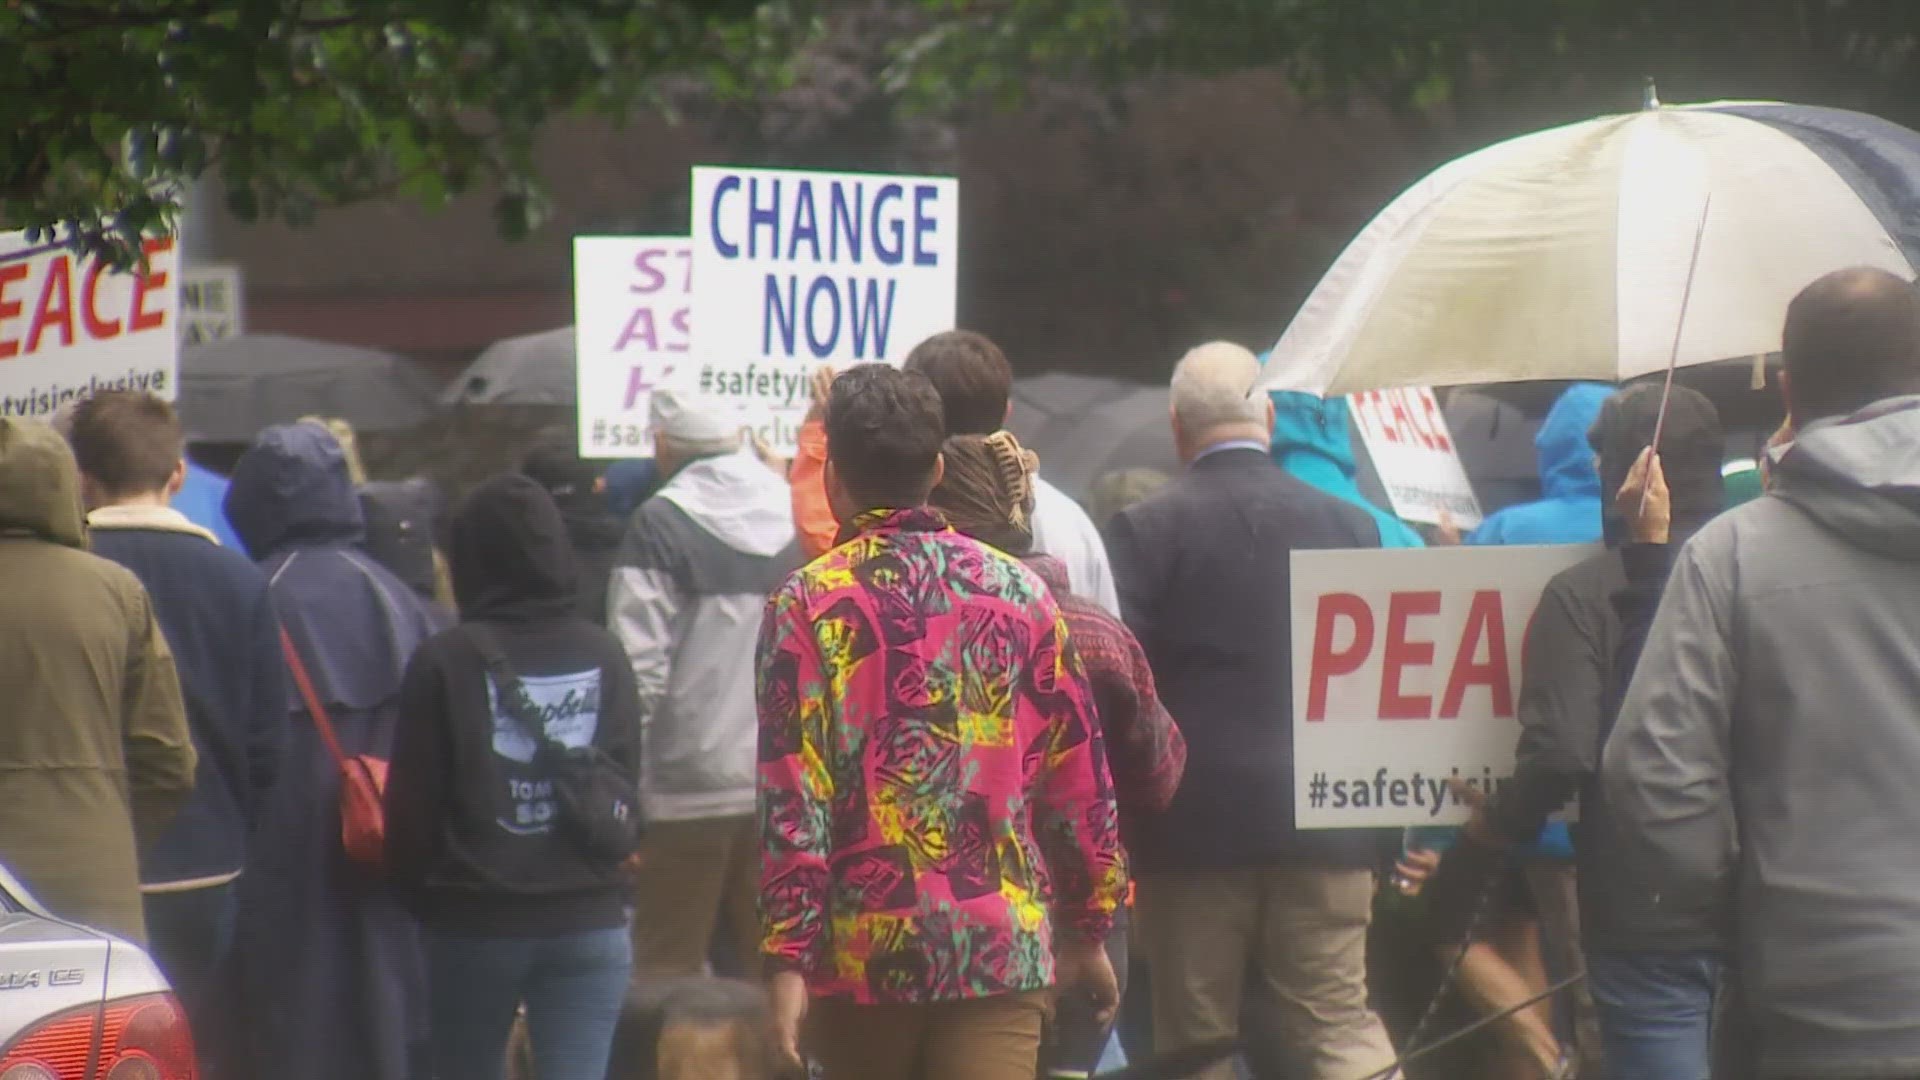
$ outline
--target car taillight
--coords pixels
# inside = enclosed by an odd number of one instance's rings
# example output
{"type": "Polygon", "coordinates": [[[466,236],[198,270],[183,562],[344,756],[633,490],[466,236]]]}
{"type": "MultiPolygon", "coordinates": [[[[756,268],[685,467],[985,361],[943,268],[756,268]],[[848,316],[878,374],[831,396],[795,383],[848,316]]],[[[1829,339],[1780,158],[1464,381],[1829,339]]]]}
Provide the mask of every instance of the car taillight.
{"type": "Polygon", "coordinates": [[[97,1030],[99,1035],[98,1067],[93,1076],[108,1080],[198,1080],[193,1043],[185,1014],[170,993],[125,998],[102,1007],[88,1006],[58,1014],[25,1031],[9,1044],[0,1060],[0,1080],[90,1080],[87,1068],[97,1030]]]}

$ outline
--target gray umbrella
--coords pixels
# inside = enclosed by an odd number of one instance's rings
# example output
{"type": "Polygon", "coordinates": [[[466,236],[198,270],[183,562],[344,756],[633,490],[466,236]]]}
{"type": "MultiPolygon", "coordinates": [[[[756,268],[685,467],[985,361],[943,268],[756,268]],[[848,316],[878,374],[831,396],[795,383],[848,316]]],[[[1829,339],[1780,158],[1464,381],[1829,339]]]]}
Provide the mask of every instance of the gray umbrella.
{"type": "Polygon", "coordinates": [[[416,427],[435,413],[434,379],[414,361],[384,352],[277,334],[245,334],[182,349],[177,407],[184,425],[195,439],[208,442],[250,442],[262,428],[312,415],[344,418],[362,433],[402,432],[416,427]]]}
{"type": "Polygon", "coordinates": [[[575,405],[575,330],[570,326],[501,340],[486,348],[446,391],[441,400],[448,405],[575,405]]]}

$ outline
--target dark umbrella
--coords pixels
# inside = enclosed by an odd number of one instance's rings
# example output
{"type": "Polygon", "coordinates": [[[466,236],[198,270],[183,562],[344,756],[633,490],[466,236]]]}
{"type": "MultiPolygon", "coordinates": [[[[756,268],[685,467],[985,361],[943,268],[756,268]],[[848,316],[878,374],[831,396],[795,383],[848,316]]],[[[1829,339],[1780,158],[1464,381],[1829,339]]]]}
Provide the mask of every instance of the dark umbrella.
{"type": "Polygon", "coordinates": [[[486,348],[443,394],[444,405],[574,405],[576,401],[574,328],[568,327],[501,340],[486,348]]]}
{"type": "Polygon", "coordinates": [[[198,441],[245,444],[266,427],[314,415],[343,418],[362,433],[389,433],[413,429],[435,414],[434,379],[414,361],[384,352],[277,334],[247,334],[182,349],[177,406],[184,425],[198,441]]]}

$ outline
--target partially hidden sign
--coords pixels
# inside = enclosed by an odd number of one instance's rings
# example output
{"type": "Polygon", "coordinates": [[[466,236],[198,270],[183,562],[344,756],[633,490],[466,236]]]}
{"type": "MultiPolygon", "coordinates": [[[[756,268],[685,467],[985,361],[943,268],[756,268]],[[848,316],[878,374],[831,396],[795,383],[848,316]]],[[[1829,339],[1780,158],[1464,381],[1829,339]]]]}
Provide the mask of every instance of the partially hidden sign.
{"type": "Polygon", "coordinates": [[[177,379],[179,290],[175,243],[171,237],[145,241],[146,271],[118,272],[63,247],[28,244],[24,233],[0,234],[0,416],[49,420],[64,404],[103,389],[142,389],[172,400],[177,379]]]}
{"type": "Polygon", "coordinates": [[[1386,827],[1460,824],[1469,812],[1447,788],[1453,777],[1482,789],[1496,788],[1513,770],[1524,638],[1542,594],[1553,576],[1602,550],[1596,544],[1560,546],[1298,551],[1291,555],[1292,684],[1296,823],[1301,828],[1386,827]]]}
{"type": "Polygon", "coordinates": [[[1482,514],[1433,390],[1422,387],[1358,392],[1349,398],[1350,412],[1396,514],[1404,520],[1438,525],[1445,521],[1465,531],[1481,523],[1482,514]]]}
{"type": "Polygon", "coordinates": [[[646,457],[654,452],[647,422],[653,390],[682,373],[692,344],[690,303],[693,263],[691,245],[685,237],[600,236],[574,239],[576,393],[581,455],[586,458],[646,457]]]}
{"type": "Polygon", "coordinates": [[[697,166],[692,174],[693,318],[697,333],[690,384],[738,404],[770,446],[791,448],[807,405],[810,373],[823,363],[839,367],[868,362],[899,363],[922,339],[955,326],[959,219],[957,181],[946,178],[697,166]]]}

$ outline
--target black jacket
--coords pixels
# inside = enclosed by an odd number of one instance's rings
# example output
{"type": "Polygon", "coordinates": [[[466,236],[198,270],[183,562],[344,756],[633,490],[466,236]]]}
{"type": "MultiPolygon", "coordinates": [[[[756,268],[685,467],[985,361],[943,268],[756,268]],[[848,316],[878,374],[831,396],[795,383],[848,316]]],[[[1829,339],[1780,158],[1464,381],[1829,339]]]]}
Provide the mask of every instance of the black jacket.
{"type": "MultiPolygon", "coordinates": [[[[623,926],[626,889],[619,868],[590,857],[564,823],[532,739],[506,711],[478,646],[467,630],[454,629],[429,640],[415,654],[401,691],[401,715],[387,791],[388,868],[423,924],[485,935],[525,936],[623,926]]],[[[476,488],[453,520],[449,559],[464,624],[484,623],[546,717],[546,736],[567,745],[593,744],[618,761],[638,781],[640,708],[625,654],[612,635],[575,614],[577,571],[561,518],[544,490],[524,477],[502,475],[476,488]]]]}
{"type": "Polygon", "coordinates": [[[1130,854],[1141,871],[1277,866],[1354,867],[1374,865],[1381,838],[1372,830],[1295,832],[1293,824],[1290,645],[1290,552],[1297,549],[1378,547],[1378,526],[1364,510],[1307,485],[1284,472],[1259,447],[1234,447],[1206,455],[1158,494],[1118,514],[1109,527],[1108,548],[1125,619],[1146,652],[1163,702],[1187,740],[1188,758],[1182,785],[1167,811],[1144,819],[1130,854]]]}
{"type": "MultiPolygon", "coordinates": [[[[1610,814],[1597,786],[1600,757],[1665,583],[1667,562],[1662,547],[1621,544],[1623,527],[1610,509],[1606,532],[1614,547],[1558,574],[1548,585],[1526,633],[1519,717],[1522,726],[1513,781],[1501,789],[1488,809],[1496,832],[1517,843],[1533,838],[1550,815],[1578,797],[1581,815],[1574,829],[1584,941],[1591,948],[1628,951],[1715,948],[1723,942],[1725,928],[1659,916],[1638,901],[1621,864],[1610,814]]],[[[1660,452],[1673,506],[1672,546],[1676,548],[1717,513],[1725,501],[1720,465],[1724,437],[1711,403],[1694,391],[1676,387],[1670,404],[1660,452]]],[[[1608,504],[1658,423],[1660,387],[1640,386],[1618,394],[1606,404],[1589,440],[1599,455],[1608,504]]]]}
{"type": "Polygon", "coordinates": [[[140,851],[141,881],[146,886],[204,882],[237,873],[245,862],[247,836],[276,776],[288,728],[286,676],[279,643],[279,628],[265,576],[246,556],[220,547],[213,537],[171,511],[117,508],[96,512],[89,522],[92,551],[131,570],[152,597],[154,612],[173,653],[198,760],[193,796],[158,840],[140,851]]]}

